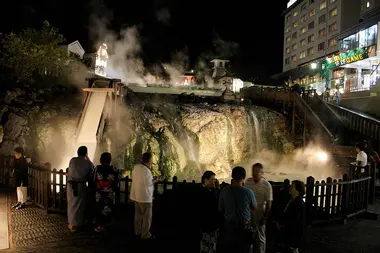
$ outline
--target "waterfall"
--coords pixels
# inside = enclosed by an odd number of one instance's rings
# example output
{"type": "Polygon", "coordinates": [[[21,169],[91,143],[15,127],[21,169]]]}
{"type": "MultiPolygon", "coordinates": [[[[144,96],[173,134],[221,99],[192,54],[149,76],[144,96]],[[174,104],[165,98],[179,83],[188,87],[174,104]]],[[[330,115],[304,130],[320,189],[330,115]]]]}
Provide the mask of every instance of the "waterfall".
{"type": "Polygon", "coordinates": [[[257,152],[261,151],[262,147],[262,143],[261,136],[260,127],[258,119],[254,111],[250,110],[250,113],[252,117],[254,124],[252,125],[254,125],[256,141],[256,152],[257,152]]]}

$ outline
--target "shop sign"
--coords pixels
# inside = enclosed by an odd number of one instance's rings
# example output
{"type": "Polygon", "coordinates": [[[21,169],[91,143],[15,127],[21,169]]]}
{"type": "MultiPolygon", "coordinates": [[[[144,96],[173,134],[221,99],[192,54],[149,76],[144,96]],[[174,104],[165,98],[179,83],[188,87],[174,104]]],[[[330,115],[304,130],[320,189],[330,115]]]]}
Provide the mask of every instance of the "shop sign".
{"type": "Polygon", "coordinates": [[[368,58],[369,58],[369,48],[367,47],[364,47],[352,50],[351,50],[347,52],[339,54],[339,55],[327,58],[326,57],[325,64],[327,69],[331,69],[344,65],[348,64],[368,58]]]}

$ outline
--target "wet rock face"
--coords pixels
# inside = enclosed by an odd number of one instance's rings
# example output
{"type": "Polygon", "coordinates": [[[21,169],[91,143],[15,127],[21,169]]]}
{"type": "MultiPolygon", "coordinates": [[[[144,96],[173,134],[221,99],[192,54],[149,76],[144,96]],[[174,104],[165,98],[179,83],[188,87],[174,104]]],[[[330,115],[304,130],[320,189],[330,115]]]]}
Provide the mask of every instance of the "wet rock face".
{"type": "Polygon", "coordinates": [[[140,161],[142,152],[152,152],[154,156],[155,172],[165,178],[170,178],[176,174],[181,180],[199,178],[205,170],[213,170],[221,178],[230,177],[231,167],[243,164],[251,159],[255,153],[265,148],[284,153],[291,152],[293,148],[292,142],[287,130],[287,124],[285,118],[278,114],[264,108],[252,106],[248,107],[225,105],[196,105],[151,104],[143,109],[130,106],[126,118],[121,121],[129,123],[120,129],[129,129],[129,135],[125,143],[124,162],[125,168],[131,169],[135,163],[140,161]]]}
{"type": "Polygon", "coordinates": [[[75,130],[77,116],[81,108],[80,98],[77,97],[82,93],[75,92],[75,88],[61,87],[56,87],[44,89],[37,89],[29,87],[24,87],[6,91],[0,99],[0,116],[1,120],[0,135],[0,155],[9,155],[15,147],[20,146],[24,148],[27,156],[31,157],[36,161],[50,161],[53,153],[57,156],[61,150],[64,150],[66,143],[69,141],[75,130]],[[67,97],[71,98],[69,101],[67,97]]]}

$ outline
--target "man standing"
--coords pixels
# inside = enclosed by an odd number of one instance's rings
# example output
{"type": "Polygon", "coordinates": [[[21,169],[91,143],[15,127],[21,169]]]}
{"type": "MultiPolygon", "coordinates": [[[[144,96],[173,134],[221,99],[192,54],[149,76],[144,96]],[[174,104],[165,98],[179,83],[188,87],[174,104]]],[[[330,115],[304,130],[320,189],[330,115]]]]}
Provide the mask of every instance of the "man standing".
{"type": "Polygon", "coordinates": [[[251,189],[255,194],[256,199],[257,203],[257,210],[255,214],[255,220],[257,225],[258,231],[258,238],[259,242],[257,244],[258,247],[256,247],[255,252],[260,253],[265,253],[266,249],[266,236],[265,232],[266,228],[266,221],[268,217],[272,204],[273,196],[271,184],[263,178],[263,166],[261,163],[257,163],[252,166],[252,178],[248,178],[245,183],[245,187],[251,189]]]}
{"type": "Polygon", "coordinates": [[[153,200],[154,184],[158,181],[157,177],[154,177],[152,173],[152,153],[144,153],[142,157],[142,164],[138,164],[134,166],[132,173],[132,183],[131,188],[130,199],[135,202],[135,234],[143,239],[153,239],[153,237],[150,233],[150,229],[152,220],[152,210],[153,200]]]}
{"type": "MultiPolygon", "coordinates": [[[[257,208],[255,196],[252,190],[242,186],[247,173],[243,167],[235,167],[232,171],[232,186],[224,187],[220,194],[218,206],[219,211],[224,215],[224,222],[221,229],[216,252],[221,253],[248,253],[252,244],[252,240],[246,236],[247,234],[244,228],[252,222],[252,213],[257,208]]],[[[253,239],[253,233],[251,238],[253,239]]]]}
{"type": "Polygon", "coordinates": [[[87,204],[87,183],[93,174],[94,165],[93,164],[88,157],[88,151],[86,146],[82,146],[78,148],[77,153],[78,156],[71,159],[69,164],[67,176],[67,197],[68,226],[71,231],[75,231],[79,227],[83,226],[85,224],[87,204]]]}
{"type": "Polygon", "coordinates": [[[25,158],[23,152],[24,154],[24,149],[20,147],[16,147],[18,148],[15,148],[13,153],[14,159],[12,165],[14,172],[17,190],[17,197],[18,201],[17,204],[16,204],[11,207],[17,209],[21,209],[24,208],[27,201],[27,197],[28,177],[28,163],[25,158]]]}

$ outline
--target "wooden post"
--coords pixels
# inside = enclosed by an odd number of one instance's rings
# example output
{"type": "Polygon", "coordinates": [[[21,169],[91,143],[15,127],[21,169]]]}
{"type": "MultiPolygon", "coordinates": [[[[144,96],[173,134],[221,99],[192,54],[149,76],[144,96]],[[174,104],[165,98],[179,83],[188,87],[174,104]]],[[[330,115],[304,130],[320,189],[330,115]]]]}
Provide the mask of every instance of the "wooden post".
{"type": "Polygon", "coordinates": [[[313,207],[313,201],[314,195],[313,197],[314,189],[314,183],[315,181],[313,177],[309,176],[307,179],[306,190],[306,196],[305,200],[307,215],[310,219],[311,220],[313,220],[315,216],[315,213],[313,207]]]}
{"type": "Polygon", "coordinates": [[[45,175],[40,180],[44,181],[42,182],[43,188],[42,187],[43,193],[43,202],[44,210],[46,214],[48,213],[49,205],[49,198],[50,194],[48,193],[51,191],[50,182],[49,184],[50,179],[51,171],[49,168],[48,170],[42,171],[42,175],[45,175]]]}
{"type": "Polygon", "coordinates": [[[173,190],[177,189],[178,185],[178,179],[175,175],[173,178],[173,184],[172,188],[173,190]]]}
{"type": "MultiPolygon", "coordinates": [[[[346,218],[349,213],[350,195],[350,185],[348,184],[343,184],[342,191],[342,212],[341,212],[343,217],[346,218]]],[[[343,182],[345,182],[349,181],[349,178],[347,174],[344,174],[343,177],[343,182]]]]}
{"type": "Polygon", "coordinates": [[[368,203],[370,204],[374,204],[376,196],[376,164],[375,162],[371,162],[373,163],[369,164],[368,169],[369,170],[368,174],[371,178],[370,183],[369,196],[368,203]]]}

